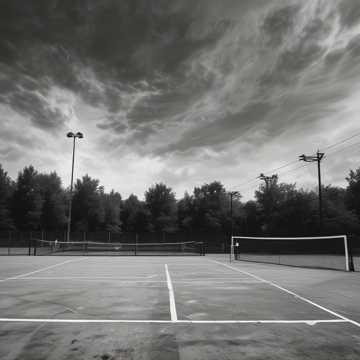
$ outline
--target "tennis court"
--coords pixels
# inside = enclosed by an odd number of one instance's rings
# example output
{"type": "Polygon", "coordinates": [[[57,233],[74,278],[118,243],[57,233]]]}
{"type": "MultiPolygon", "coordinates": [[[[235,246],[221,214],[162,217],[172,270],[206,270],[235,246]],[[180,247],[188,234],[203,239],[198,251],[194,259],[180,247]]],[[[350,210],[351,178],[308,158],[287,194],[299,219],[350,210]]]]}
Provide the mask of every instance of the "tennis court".
{"type": "Polygon", "coordinates": [[[242,262],[229,263],[224,255],[208,255],[195,257],[89,257],[83,256],[3,257],[0,266],[2,277],[0,283],[0,359],[68,359],[72,358],[101,359],[288,359],[360,359],[360,278],[358,273],[329,270],[294,268],[283,266],[242,262]]]}

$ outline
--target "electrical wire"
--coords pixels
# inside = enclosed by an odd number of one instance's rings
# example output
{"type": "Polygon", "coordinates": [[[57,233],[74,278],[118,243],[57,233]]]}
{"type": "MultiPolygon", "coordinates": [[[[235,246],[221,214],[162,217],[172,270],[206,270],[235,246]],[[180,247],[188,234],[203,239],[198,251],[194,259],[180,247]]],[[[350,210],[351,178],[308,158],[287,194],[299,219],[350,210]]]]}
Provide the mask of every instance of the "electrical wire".
{"type": "Polygon", "coordinates": [[[327,150],[342,144],[358,136],[360,136],[360,132],[354,134],[353,135],[338,142],[325,147],[321,149],[322,151],[327,150]]]}
{"type": "MultiPolygon", "coordinates": [[[[242,192],[252,188],[256,185],[258,185],[259,176],[257,176],[248,180],[237,185],[232,186],[232,189],[238,188],[242,188],[242,192]],[[252,184],[244,189],[243,186],[248,184],[252,184]]],[[[360,132],[359,132],[349,137],[328,146],[321,148],[321,151],[323,151],[334,148],[349,141],[355,137],[360,136],[360,132]]],[[[352,147],[360,144],[360,142],[356,142],[356,143],[337,149],[326,154],[325,158],[326,157],[342,152],[352,147]]],[[[298,160],[295,160],[284,164],[278,167],[268,170],[263,173],[271,173],[285,168],[298,162],[298,160]]],[[[280,171],[278,175],[282,175],[287,174],[293,172],[310,165],[310,163],[306,163],[291,170],[284,171],[280,171]]],[[[263,172],[259,171],[259,174],[263,172]]]]}

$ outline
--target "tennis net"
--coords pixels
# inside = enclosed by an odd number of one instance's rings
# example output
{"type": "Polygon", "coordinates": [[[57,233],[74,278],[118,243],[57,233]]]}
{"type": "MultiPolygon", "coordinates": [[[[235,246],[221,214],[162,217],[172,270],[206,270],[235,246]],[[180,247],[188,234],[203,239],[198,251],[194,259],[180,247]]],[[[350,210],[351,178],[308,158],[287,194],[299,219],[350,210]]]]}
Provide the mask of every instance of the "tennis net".
{"type": "Polygon", "coordinates": [[[334,269],[350,271],[351,267],[348,246],[347,235],[339,235],[337,236],[309,237],[256,237],[232,236],[231,243],[230,260],[240,260],[303,267],[334,269]]]}
{"type": "Polygon", "coordinates": [[[32,244],[32,254],[35,255],[95,255],[99,256],[108,255],[112,256],[123,255],[127,256],[142,255],[168,255],[172,256],[179,255],[205,255],[204,243],[194,241],[170,243],[134,243],[94,242],[90,241],[82,242],[70,242],[50,241],[38,239],[33,239],[32,244]]]}

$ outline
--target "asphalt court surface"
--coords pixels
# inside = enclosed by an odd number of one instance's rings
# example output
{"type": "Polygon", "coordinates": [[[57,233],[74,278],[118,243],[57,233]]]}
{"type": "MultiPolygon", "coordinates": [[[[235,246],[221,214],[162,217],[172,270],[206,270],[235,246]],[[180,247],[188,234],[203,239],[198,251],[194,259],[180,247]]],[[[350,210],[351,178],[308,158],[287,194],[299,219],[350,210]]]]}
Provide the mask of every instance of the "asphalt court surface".
{"type": "Polygon", "coordinates": [[[360,359],[360,273],[348,273],[339,271],[292,268],[284,266],[238,262],[229,263],[224,256],[188,257],[50,257],[18,257],[2,258],[0,265],[0,359],[66,359],[70,358],[115,359],[294,359],[360,359]]]}

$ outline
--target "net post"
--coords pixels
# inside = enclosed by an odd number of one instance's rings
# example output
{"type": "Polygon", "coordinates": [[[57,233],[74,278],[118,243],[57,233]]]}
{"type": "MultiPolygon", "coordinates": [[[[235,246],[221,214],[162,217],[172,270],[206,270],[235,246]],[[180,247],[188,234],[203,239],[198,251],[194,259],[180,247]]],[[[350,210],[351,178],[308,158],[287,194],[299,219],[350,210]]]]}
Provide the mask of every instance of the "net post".
{"type": "Polygon", "coordinates": [[[345,255],[346,267],[346,271],[350,271],[349,253],[348,244],[347,236],[345,235],[343,236],[344,242],[345,255]]]}
{"type": "Polygon", "coordinates": [[[231,236],[230,249],[229,254],[230,252],[230,262],[232,262],[233,247],[233,241],[234,239],[233,238],[235,237],[231,236]]]}

